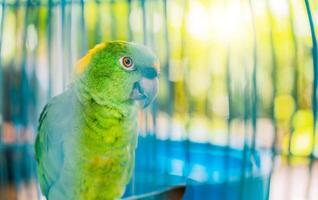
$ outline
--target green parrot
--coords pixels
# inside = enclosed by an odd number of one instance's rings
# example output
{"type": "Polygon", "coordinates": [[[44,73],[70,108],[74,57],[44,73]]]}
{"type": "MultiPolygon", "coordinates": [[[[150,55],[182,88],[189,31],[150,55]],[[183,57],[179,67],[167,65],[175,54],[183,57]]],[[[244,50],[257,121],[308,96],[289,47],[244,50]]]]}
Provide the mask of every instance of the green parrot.
{"type": "Polygon", "coordinates": [[[92,199],[105,200],[111,200],[118,199],[124,194],[125,188],[131,177],[134,166],[135,152],[137,140],[137,118],[138,102],[145,108],[153,101],[157,94],[158,90],[159,61],[152,51],[144,46],[133,43],[121,41],[114,41],[97,45],[86,54],[77,64],[75,68],[75,79],[66,91],[50,100],[41,113],[39,120],[38,133],[35,144],[38,177],[42,192],[48,200],[88,200],[92,199]]]}

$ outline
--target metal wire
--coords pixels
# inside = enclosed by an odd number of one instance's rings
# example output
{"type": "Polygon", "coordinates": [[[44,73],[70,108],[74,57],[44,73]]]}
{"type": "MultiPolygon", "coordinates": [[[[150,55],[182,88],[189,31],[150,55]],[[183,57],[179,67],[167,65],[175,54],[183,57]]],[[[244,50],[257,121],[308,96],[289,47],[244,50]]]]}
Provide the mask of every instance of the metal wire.
{"type": "Polygon", "coordinates": [[[309,176],[307,186],[307,198],[309,198],[312,178],[311,180],[313,170],[313,166],[315,159],[314,151],[315,149],[315,142],[317,115],[317,98],[318,78],[318,49],[317,40],[316,36],[314,23],[309,2],[308,0],[305,0],[306,9],[308,17],[310,28],[312,43],[312,51],[313,69],[313,73],[312,94],[312,102],[313,122],[313,140],[310,154],[309,159],[310,159],[309,168],[309,176]]]}
{"type": "Polygon", "coordinates": [[[266,199],[269,199],[270,197],[271,178],[275,167],[275,160],[277,153],[277,142],[278,138],[275,111],[275,99],[277,95],[277,57],[274,40],[273,35],[273,18],[271,9],[269,1],[266,1],[268,19],[269,23],[269,33],[271,49],[272,69],[271,73],[273,90],[271,105],[271,118],[273,126],[274,131],[274,135],[271,147],[272,155],[272,162],[271,167],[268,184],[267,188],[266,199]]]}
{"type": "MultiPolygon", "coordinates": [[[[247,162],[255,156],[256,158],[256,150],[257,128],[258,102],[257,79],[257,69],[258,65],[257,60],[258,50],[256,33],[255,18],[253,4],[252,0],[249,0],[249,9],[251,16],[253,35],[253,61],[252,80],[251,85],[252,83],[252,97],[249,93],[249,84],[248,75],[245,71],[247,82],[244,91],[244,119],[245,126],[244,143],[242,163],[242,171],[240,191],[241,191],[240,199],[244,199],[244,194],[246,175],[247,162]],[[251,116],[252,124],[252,139],[251,144],[249,144],[248,137],[248,132],[247,128],[248,124],[248,120],[251,116]],[[252,103],[252,108],[250,112],[249,108],[252,103]],[[251,97],[251,101],[250,98],[251,97]]],[[[252,169],[248,172],[248,176],[249,175],[253,174],[252,169]]]]}
{"type": "MultiPolygon", "coordinates": [[[[2,139],[3,135],[3,122],[4,118],[3,111],[3,98],[0,98],[0,147],[0,161],[2,168],[1,166],[0,173],[0,191],[2,195],[3,193],[3,198],[7,198],[7,193],[5,188],[7,177],[7,170],[6,172],[7,166],[7,162],[5,157],[4,146],[2,139]]],[[[4,0],[1,4],[1,12],[0,31],[0,57],[2,54],[2,47],[3,37],[4,21],[6,10],[6,3],[4,0]]],[[[4,94],[3,89],[3,72],[2,61],[0,58],[0,92],[1,96],[4,94]]]]}

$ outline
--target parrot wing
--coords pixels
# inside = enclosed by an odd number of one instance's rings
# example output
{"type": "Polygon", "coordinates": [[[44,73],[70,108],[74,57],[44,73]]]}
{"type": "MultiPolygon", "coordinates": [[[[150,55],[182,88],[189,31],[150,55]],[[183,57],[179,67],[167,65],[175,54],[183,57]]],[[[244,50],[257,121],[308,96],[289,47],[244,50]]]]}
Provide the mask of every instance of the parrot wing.
{"type": "Polygon", "coordinates": [[[70,98],[68,93],[64,93],[52,99],[44,108],[41,114],[39,119],[38,134],[36,140],[35,146],[36,158],[38,165],[38,178],[41,186],[42,194],[47,195],[51,186],[58,180],[64,161],[64,153],[63,144],[65,133],[70,132],[73,113],[68,111],[72,108],[70,98]]]}

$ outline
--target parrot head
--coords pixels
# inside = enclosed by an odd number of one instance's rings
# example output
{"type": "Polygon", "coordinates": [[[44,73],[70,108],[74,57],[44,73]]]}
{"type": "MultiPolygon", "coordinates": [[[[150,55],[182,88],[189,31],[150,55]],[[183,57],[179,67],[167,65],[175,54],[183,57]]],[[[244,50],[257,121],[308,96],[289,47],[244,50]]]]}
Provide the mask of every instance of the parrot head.
{"type": "Polygon", "coordinates": [[[100,104],[111,103],[132,103],[136,101],[140,101],[143,107],[147,107],[155,98],[158,92],[158,77],[160,72],[158,59],[149,48],[135,43],[120,41],[114,41],[97,45],[92,49],[80,60],[76,66],[76,74],[81,83],[93,98],[100,104]]]}

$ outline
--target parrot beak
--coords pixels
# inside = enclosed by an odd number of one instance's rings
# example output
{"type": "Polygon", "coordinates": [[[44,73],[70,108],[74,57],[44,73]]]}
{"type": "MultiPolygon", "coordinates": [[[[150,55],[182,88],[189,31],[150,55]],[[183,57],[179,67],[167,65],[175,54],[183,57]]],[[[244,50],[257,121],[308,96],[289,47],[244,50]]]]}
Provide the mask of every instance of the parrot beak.
{"type": "Polygon", "coordinates": [[[134,83],[132,91],[130,95],[130,98],[134,100],[138,100],[142,102],[143,109],[144,108],[145,108],[151,104],[156,97],[158,93],[158,87],[159,83],[158,77],[159,73],[157,69],[152,67],[145,67],[140,69],[142,76],[142,78],[138,81],[134,83]]]}

